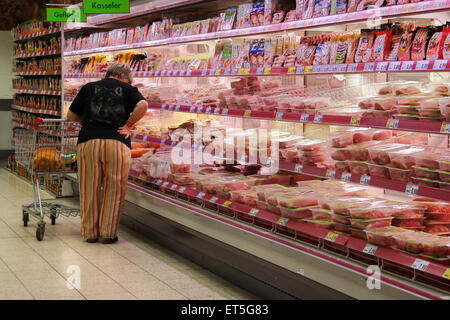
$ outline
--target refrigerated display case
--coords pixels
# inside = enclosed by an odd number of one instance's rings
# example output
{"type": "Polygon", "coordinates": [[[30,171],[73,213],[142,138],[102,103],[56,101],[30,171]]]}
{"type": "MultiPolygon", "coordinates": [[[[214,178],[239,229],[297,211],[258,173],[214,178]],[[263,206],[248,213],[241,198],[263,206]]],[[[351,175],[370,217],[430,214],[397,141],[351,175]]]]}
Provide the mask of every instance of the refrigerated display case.
{"type": "Polygon", "coordinates": [[[228,271],[228,278],[246,276],[295,298],[359,298],[363,299],[398,298],[445,299],[450,289],[450,226],[446,221],[450,199],[448,176],[450,122],[448,25],[450,2],[441,0],[407,3],[391,2],[345,8],[345,3],[325,5],[321,2],[273,1],[223,3],[217,1],[174,2],[161,19],[155,7],[120,17],[89,16],[88,22],[104,29],[68,30],[65,34],[63,59],[64,115],[83,83],[103,78],[108,66],[115,61],[123,62],[133,69],[134,83],[149,102],[148,114],[135,126],[128,197],[130,209],[124,219],[138,228],[156,233],[172,236],[173,242],[195,253],[196,260],[206,265],[217,264],[228,271]],[[381,289],[368,286],[377,267],[380,272],[381,289]],[[105,23],[118,20],[125,27],[114,29],[105,23]],[[182,230],[190,236],[186,242],[173,229],[182,230]]]}

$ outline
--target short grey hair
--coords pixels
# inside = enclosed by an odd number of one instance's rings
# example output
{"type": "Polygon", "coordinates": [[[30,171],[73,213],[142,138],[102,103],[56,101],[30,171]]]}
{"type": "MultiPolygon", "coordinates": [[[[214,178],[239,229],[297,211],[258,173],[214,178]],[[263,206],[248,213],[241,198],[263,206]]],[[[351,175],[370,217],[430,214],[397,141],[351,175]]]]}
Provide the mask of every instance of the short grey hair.
{"type": "Polygon", "coordinates": [[[128,66],[124,64],[119,62],[115,62],[107,69],[106,76],[104,77],[108,78],[112,76],[115,77],[123,79],[127,79],[131,80],[131,70],[128,66]]]}

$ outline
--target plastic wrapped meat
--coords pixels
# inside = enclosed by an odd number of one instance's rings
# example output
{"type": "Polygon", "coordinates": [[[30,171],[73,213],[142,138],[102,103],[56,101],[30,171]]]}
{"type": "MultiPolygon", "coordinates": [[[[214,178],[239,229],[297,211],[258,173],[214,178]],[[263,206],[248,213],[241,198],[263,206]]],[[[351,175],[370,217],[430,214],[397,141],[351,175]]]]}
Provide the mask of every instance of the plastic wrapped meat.
{"type": "Polygon", "coordinates": [[[318,207],[311,207],[297,208],[293,209],[280,206],[279,208],[282,217],[285,217],[293,219],[303,219],[312,217],[312,209],[316,208],[318,207]]]}
{"type": "Polygon", "coordinates": [[[266,195],[272,195],[275,193],[282,192],[287,190],[287,188],[281,185],[275,184],[271,184],[273,185],[262,185],[253,187],[252,189],[255,190],[257,195],[258,199],[262,201],[266,201],[266,195]]]}
{"type": "Polygon", "coordinates": [[[387,140],[391,138],[392,138],[392,131],[388,130],[377,130],[373,133],[372,138],[372,140],[383,141],[383,140],[387,140]]]}
{"type": "Polygon", "coordinates": [[[423,226],[423,222],[424,218],[411,218],[413,219],[405,218],[396,218],[392,221],[392,225],[394,226],[408,228],[419,228],[423,226]]]}
{"type": "Polygon", "coordinates": [[[365,230],[367,237],[368,242],[376,245],[388,247],[394,246],[396,242],[393,236],[400,235],[413,232],[406,229],[396,227],[392,226],[386,226],[388,227],[377,228],[373,228],[365,230]]]}
{"type": "Polygon", "coordinates": [[[369,172],[370,176],[379,177],[387,179],[391,179],[389,169],[387,166],[383,165],[372,164],[368,163],[369,172]]]}
{"type": "Polygon", "coordinates": [[[432,213],[427,213],[427,222],[449,222],[450,224],[450,213],[446,213],[434,212],[432,213]]]}
{"type": "Polygon", "coordinates": [[[351,235],[358,238],[362,239],[367,240],[367,236],[366,235],[365,230],[358,229],[352,228],[351,229],[351,235]]]}
{"type": "Polygon", "coordinates": [[[419,147],[411,147],[406,149],[393,151],[389,151],[388,153],[391,160],[391,163],[393,167],[403,169],[411,169],[416,163],[415,156],[420,153],[424,151],[426,149],[419,147]]]}
{"type": "Polygon", "coordinates": [[[304,139],[295,145],[299,151],[309,151],[320,150],[324,150],[326,143],[324,140],[314,140],[304,139]]]}
{"type": "Polygon", "coordinates": [[[429,235],[425,233],[420,232],[410,232],[412,233],[407,233],[403,234],[395,235],[393,237],[395,241],[395,245],[400,249],[406,251],[414,253],[422,253],[423,251],[423,246],[422,241],[428,238],[429,235]]]}
{"type": "MultiPolygon", "coordinates": [[[[367,161],[371,159],[369,153],[368,148],[373,146],[378,145],[382,142],[379,141],[368,141],[363,143],[355,144],[353,145],[348,147],[349,152],[350,150],[350,156],[352,158],[347,160],[363,161],[367,161]]],[[[345,160],[347,159],[342,159],[345,160]]]]}
{"type": "MultiPolygon", "coordinates": [[[[439,160],[442,156],[439,153],[440,151],[436,149],[432,151],[427,151],[415,154],[415,161],[417,166],[422,167],[433,169],[440,169],[439,160]],[[437,152],[433,154],[432,152],[437,152]]],[[[438,179],[438,177],[435,178],[438,179]]]]}
{"type": "Polygon", "coordinates": [[[392,180],[394,180],[406,182],[411,182],[414,171],[410,169],[402,169],[390,167],[387,168],[389,168],[389,172],[392,180]]]}
{"type": "Polygon", "coordinates": [[[396,99],[378,99],[374,101],[374,109],[377,110],[390,110],[394,109],[394,108],[397,103],[396,99]]]}
{"type": "Polygon", "coordinates": [[[352,132],[335,132],[332,137],[331,140],[331,144],[333,148],[343,148],[347,146],[354,144],[353,139],[354,133],[352,132]]]}
{"type": "Polygon", "coordinates": [[[446,234],[450,233],[450,229],[449,227],[450,225],[427,225],[424,230],[424,232],[432,234],[446,234]]]}
{"type": "Polygon", "coordinates": [[[350,150],[347,148],[334,148],[336,149],[331,149],[331,158],[338,161],[352,160],[352,156],[350,150]]]}
{"type": "Polygon", "coordinates": [[[350,219],[348,216],[333,214],[332,213],[331,220],[340,224],[350,225],[351,224],[350,219]]]}
{"type": "Polygon", "coordinates": [[[417,219],[423,219],[424,217],[425,208],[421,207],[420,205],[414,204],[394,204],[389,210],[391,211],[391,215],[396,218],[417,219]]]}
{"type": "Polygon", "coordinates": [[[344,172],[350,172],[350,169],[347,161],[337,161],[335,164],[336,171],[337,170],[344,172]]]}
{"type": "Polygon", "coordinates": [[[433,237],[428,238],[428,241],[424,241],[423,246],[423,253],[426,255],[438,258],[447,258],[450,254],[450,241],[448,238],[432,236],[433,237]]]}
{"type": "Polygon", "coordinates": [[[169,175],[169,181],[175,184],[180,185],[187,185],[194,184],[195,182],[194,178],[192,177],[190,173],[173,173],[169,175]]]}
{"type": "Polygon", "coordinates": [[[278,203],[280,206],[288,208],[298,208],[314,206],[318,205],[318,201],[316,197],[311,195],[312,196],[304,195],[300,195],[296,196],[281,196],[277,197],[278,203]]]}
{"type": "Polygon", "coordinates": [[[318,220],[332,221],[331,216],[333,211],[329,210],[317,208],[315,208],[311,210],[311,211],[313,219],[318,220]]]}
{"type": "Polygon", "coordinates": [[[391,213],[389,210],[389,204],[384,201],[374,201],[369,204],[363,207],[351,207],[347,209],[349,213],[352,218],[361,219],[371,219],[391,217],[391,213]]]}
{"type": "Polygon", "coordinates": [[[351,227],[357,229],[362,229],[360,230],[375,228],[386,227],[391,225],[392,217],[387,217],[389,218],[369,219],[350,219],[351,227]]]}
{"type": "Polygon", "coordinates": [[[414,172],[417,177],[425,178],[435,180],[439,180],[439,172],[436,170],[425,168],[426,167],[413,166],[414,172]]]}
{"type": "Polygon", "coordinates": [[[373,202],[373,199],[363,198],[347,198],[343,197],[342,199],[338,200],[327,199],[323,200],[322,198],[320,201],[320,205],[323,209],[332,210],[334,214],[341,215],[350,216],[350,212],[349,209],[355,207],[366,206],[373,202]]]}
{"type": "Polygon", "coordinates": [[[391,143],[389,144],[385,144],[372,146],[368,148],[368,150],[370,157],[371,161],[375,163],[375,164],[382,165],[390,164],[391,162],[390,155],[389,157],[389,152],[394,151],[396,151],[409,148],[408,147],[408,146],[401,144],[395,143],[391,143]]]}
{"type": "Polygon", "coordinates": [[[368,165],[366,162],[358,161],[349,161],[348,163],[349,165],[350,171],[352,174],[363,175],[367,175],[369,174],[369,170],[368,165]]]}
{"type": "Polygon", "coordinates": [[[358,105],[360,107],[358,108],[365,109],[373,109],[374,107],[374,100],[372,99],[365,99],[367,100],[360,101],[358,105]]]}
{"type": "Polygon", "coordinates": [[[414,86],[406,86],[408,87],[401,88],[396,90],[395,93],[397,96],[402,95],[411,95],[420,94],[421,92],[421,90],[414,86]]]}

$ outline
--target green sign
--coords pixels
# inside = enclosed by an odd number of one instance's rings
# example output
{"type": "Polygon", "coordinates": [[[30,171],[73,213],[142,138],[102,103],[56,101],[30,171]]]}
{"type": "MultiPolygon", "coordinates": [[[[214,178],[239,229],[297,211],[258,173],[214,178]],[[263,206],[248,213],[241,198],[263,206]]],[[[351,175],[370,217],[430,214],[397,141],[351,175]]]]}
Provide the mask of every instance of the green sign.
{"type": "Polygon", "coordinates": [[[112,13],[130,13],[130,0],[83,0],[83,10],[85,14],[91,14],[112,13]]]}
{"type": "Polygon", "coordinates": [[[81,9],[59,8],[47,8],[47,21],[58,22],[86,22],[86,16],[82,11],[81,9]]]}

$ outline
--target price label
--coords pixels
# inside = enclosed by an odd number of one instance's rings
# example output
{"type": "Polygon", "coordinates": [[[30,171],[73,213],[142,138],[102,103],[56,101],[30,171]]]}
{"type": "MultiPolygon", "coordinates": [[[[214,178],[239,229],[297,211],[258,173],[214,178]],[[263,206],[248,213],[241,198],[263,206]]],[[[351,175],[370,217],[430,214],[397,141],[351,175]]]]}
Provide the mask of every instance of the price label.
{"type": "Polygon", "coordinates": [[[159,186],[162,182],[163,181],[159,179],[154,183],[159,186]]]}
{"type": "Polygon", "coordinates": [[[166,76],[166,71],[161,71],[161,76],[166,76]]]}
{"type": "Polygon", "coordinates": [[[161,139],[160,143],[161,145],[165,145],[166,140],[165,139],[161,139]]]}
{"type": "Polygon", "coordinates": [[[295,166],[294,171],[297,173],[302,173],[303,171],[303,165],[298,164],[296,165],[295,166]]]}
{"type": "Polygon", "coordinates": [[[443,275],[442,276],[442,277],[450,280],[450,268],[447,268],[443,275]]]}
{"type": "Polygon", "coordinates": [[[220,113],[220,108],[215,108],[213,113],[216,115],[219,115],[220,113]]]}
{"type": "Polygon", "coordinates": [[[302,66],[298,66],[296,70],[296,74],[302,74],[306,73],[304,71],[304,67],[302,66]]]}
{"type": "Polygon", "coordinates": [[[244,117],[250,117],[251,114],[251,110],[245,110],[244,115],[244,117]]]}
{"type": "Polygon", "coordinates": [[[182,78],[185,74],[185,71],[183,70],[179,72],[179,74],[182,78]]]}
{"type": "Polygon", "coordinates": [[[226,108],[225,107],[222,111],[222,115],[228,115],[228,109],[226,108]]]}
{"type": "Polygon", "coordinates": [[[296,67],[289,67],[288,70],[288,74],[294,74],[296,71],[296,67]]]}
{"type": "Polygon", "coordinates": [[[180,105],[176,105],[175,110],[176,111],[180,111],[180,107],[181,109],[180,105]]]}
{"type": "Polygon", "coordinates": [[[215,75],[215,70],[214,69],[210,69],[209,71],[209,75],[211,76],[215,75]]]}
{"type": "Polygon", "coordinates": [[[186,73],[186,76],[189,77],[192,75],[192,70],[188,70],[186,73]]]}
{"type": "Polygon", "coordinates": [[[224,75],[230,75],[231,71],[228,67],[226,70],[225,68],[224,75]]]}
{"type": "Polygon", "coordinates": [[[318,123],[318,124],[322,123],[323,119],[323,115],[321,114],[315,114],[314,121],[314,123],[318,123]]]}
{"type": "Polygon", "coordinates": [[[394,62],[390,62],[389,64],[388,71],[399,71],[400,69],[401,62],[395,61],[394,62]]]}
{"type": "Polygon", "coordinates": [[[326,236],[325,239],[329,241],[334,242],[336,240],[339,235],[338,234],[333,232],[329,232],[326,236]]]}
{"type": "Polygon", "coordinates": [[[401,71],[412,71],[414,66],[414,61],[403,61],[401,65],[401,71]]]}
{"type": "Polygon", "coordinates": [[[155,77],[158,77],[160,73],[160,71],[155,71],[154,74],[155,77]]]}
{"type": "Polygon", "coordinates": [[[169,105],[168,110],[169,111],[173,111],[174,109],[174,105],[169,105]]]}
{"type": "Polygon", "coordinates": [[[178,188],[178,185],[174,184],[169,188],[174,191],[174,190],[178,188]]]}
{"type": "Polygon", "coordinates": [[[343,173],[341,177],[341,181],[346,182],[350,182],[351,180],[352,174],[350,173],[343,173]]]}
{"type": "Polygon", "coordinates": [[[350,63],[352,64],[348,64],[347,67],[347,72],[356,72],[357,70],[357,68],[358,64],[356,63],[350,63]]]}
{"type": "Polygon", "coordinates": [[[172,71],[168,71],[167,74],[167,76],[171,76],[172,75],[172,71]]]}
{"type": "Polygon", "coordinates": [[[305,66],[304,68],[304,72],[305,74],[312,73],[313,69],[313,66],[305,66]]]}
{"type": "Polygon", "coordinates": [[[326,178],[332,179],[336,178],[335,177],[336,172],[333,170],[327,170],[326,174],[326,178]]]}
{"type": "Polygon", "coordinates": [[[285,226],[289,220],[290,219],[284,218],[279,218],[277,222],[278,225],[285,226]]]}
{"type": "Polygon", "coordinates": [[[146,180],[147,179],[147,175],[144,173],[142,173],[137,177],[142,180],[146,180]]]}
{"type": "Polygon", "coordinates": [[[211,112],[211,107],[208,106],[205,111],[205,114],[210,114],[211,112]]]}
{"type": "Polygon", "coordinates": [[[266,166],[270,168],[271,167],[274,165],[275,161],[272,159],[268,159],[266,165],[266,166]]]}
{"type": "Polygon", "coordinates": [[[259,212],[259,210],[257,209],[252,208],[249,213],[250,216],[256,216],[259,212]]]}
{"type": "Polygon", "coordinates": [[[419,187],[420,186],[410,184],[409,183],[406,187],[405,193],[409,195],[417,196],[418,195],[419,187]]]}
{"type": "Polygon", "coordinates": [[[447,60],[435,60],[433,67],[433,70],[445,70],[447,66],[447,60]]]}
{"type": "Polygon", "coordinates": [[[276,120],[281,121],[283,118],[283,112],[277,112],[276,116],[276,120]]]}
{"type": "Polygon", "coordinates": [[[230,201],[225,201],[223,204],[223,206],[227,207],[231,205],[233,203],[230,201]]]}
{"type": "Polygon", "coordinates": [[[399,120],[397,119],[388,119],[386,126],[386,128],[392,129],[396,129],[398,128],[399,120]]]}
{"type": "Polygon", "coordinates": [[[185,193],[184,192],[186,189],[186,187],[180,187],[178,191],[181,193],[185,193]]]}
{"type": "Polygon", "coordinates": [[[202,199],[204,198],[205,194],[206,193],[201,192],[197,194],[197,198],[202,199]]]}
{"type": "Polygon", "coordinates": [[[375,67],[375,63],[365,63],[364,66],[364,72],[373,72],[375,67]]]}
{"type": "Polygon", "coordinates": [[[167,106],[167,104],[162,104],[161,106],[161,110],[166,110],[167,106]]]}
{"type": "Polygon", "coordinates": [[[217,197],[212,197],[209,201],[213,203],[216,203],[218,199],[217,197]]]}
{"type": "Polygon", "coordinates": [[[350,123],[351,125],[358,126],[360,125],[361,119],[360,117],[352,117],[350,123]]]}
{"type": "Polygon", "coordinates": [[[441,133],[445,133],[450,134],[450,124],[448,123],[443,123],[441,127],[441,133]]]}
{"type": "Polygon", "coordinates": [[[221,74],[221,69],[216,69],[215,74],[216,76],[221,74]]]}
{"type": "Polygon", "coordinates": [[[258,67],[256,71],[256,74],[259,75],[263,74],[264,70],[264,68],[262,67],[258,67]]]}
{"type": "Polygon", "coordinates": [[[411,267],[417,270],[424,271],[427,269],[430,263],[430,262],[416,258],[414,262],[411,267]]]}
{"type": "Polygon", "coordinates": [[[376,65],[376,71],[378,72],[382,72],[386,71],[388,66],[388,62],[378,62],[376,65]]]}
{"type": "Polygon", "coordinates": [[[264,69],[264,74],[266,74],[266,75],[271,73],[271,69],[272,68],[268,67],[264,69]]]}
{"type": "Polygon", "coordinates": [[[301,114],[300,120],[301,122],[305,122],[309,121],[309,114],[308,114],[302,113],[304,114],[301,114]]]}
{"type": "Polygon", "coordinates": [[[238,69],[236,68],[232,68],[232,72],[231,70],[232,75],[236,75],[238,73],[238,69]]]}
{"type": "Polygon", "coordinates": [[[195,106],[191,106],[189,112],[194,113],[196,108],[195,106]]]}
{"type": "Polygon", "coordinates": [[[374,255],[376,251],[378,248],[377,246],[370,244],[366,244],[365,249],[364,247],[363,252],[370,255],[374,255]]]}
{"type": "Polygon", "coordinates": [[[202,72],[202,76],[206,76],[208,71],[207,69],[203,69],[202,72]]]}
{"type": "Polygon", "coordinates": [[[197,113],[202,113],[203,111],[203,107],[201,106],[200,105],[197,109],[197,113]]]}
{"type": "Polygon", "coordinates": [[[371,177],[366,175],[363,175],[362,177],[361,175],[360,184],[366,185],[370,185],[370,183],[371,177]]]}
{"type": "Polygon", "coordinates": [[[162,188],[163,186],[164,188],[168,186],[169,182],[165,182],[162,184],[162,188]]]}

